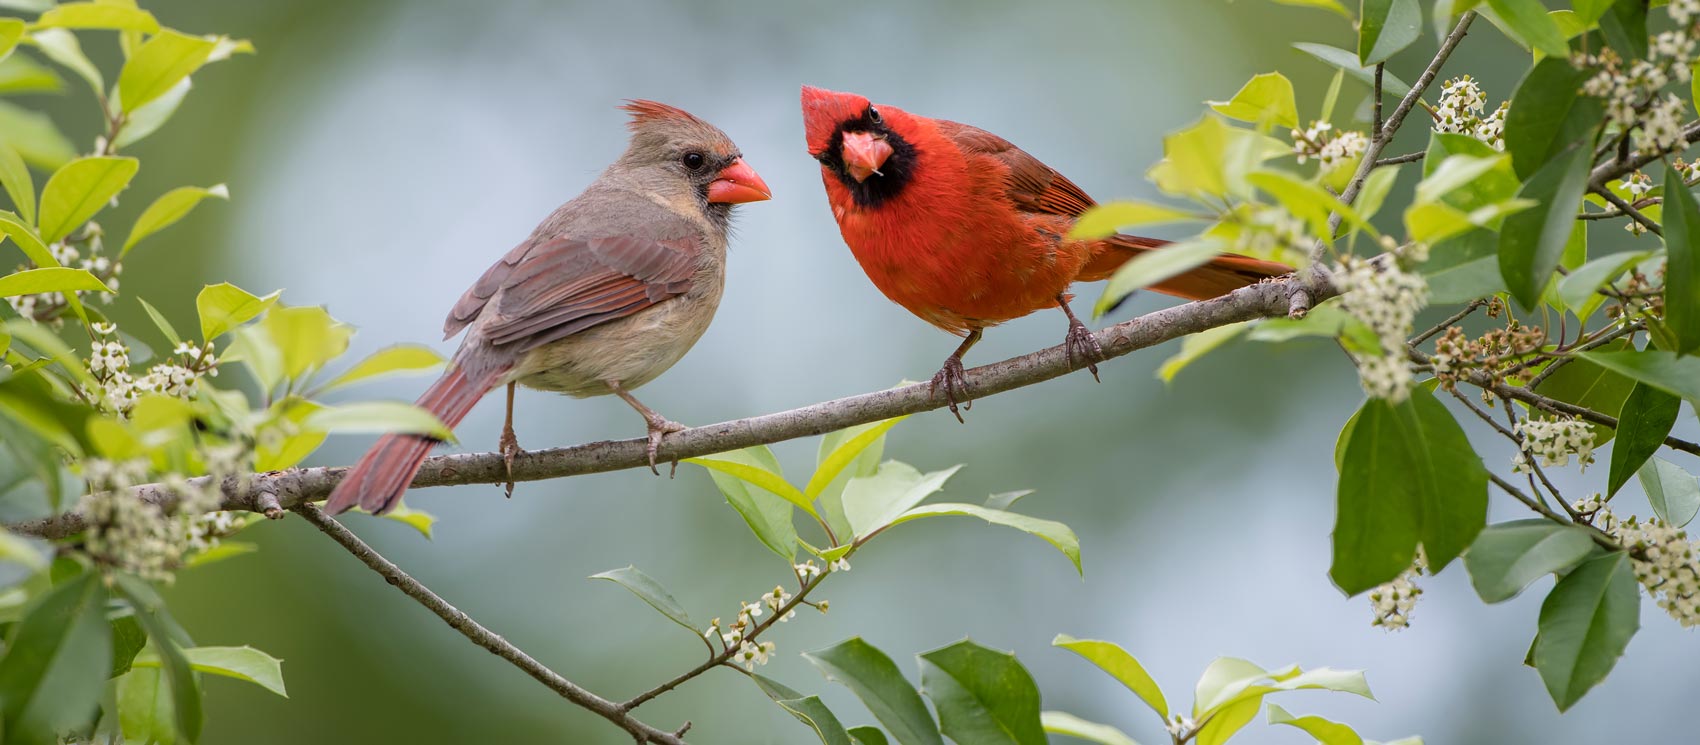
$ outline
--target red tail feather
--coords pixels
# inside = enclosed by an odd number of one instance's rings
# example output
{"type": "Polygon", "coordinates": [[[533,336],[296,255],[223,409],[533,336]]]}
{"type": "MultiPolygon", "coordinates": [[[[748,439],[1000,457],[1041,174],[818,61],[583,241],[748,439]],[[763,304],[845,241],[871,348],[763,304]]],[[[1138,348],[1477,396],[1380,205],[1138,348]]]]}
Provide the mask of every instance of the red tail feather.
{"type": "MultiPolygon", "coordinates": [[[[1153,291],[1192,300],[1210,299],[1269,278],[1291,273],[1294,269],[1283,264],[1234,255],[1222,255],[1205,265],[1149,287],[1153,291]]],[[[1159,249],[1171,242],[1165,240],[1121,234],[1103,240],[1103,249],[1099,250],[1079,275],[1079,281],[1094,281],[1108,278],[1121,265],[1144,252],[1159,249]]]]}
{"type": "MultiPolygon", "coordinates": [[[[373,514],[383,514],[396,506],[437,440],[415,435],[392,434],[384,436],[347,474],[329,496],[325,509],[332,514],[341,513],[357,505],[373,514]]],[[[457,426],[500,376],[500,369],[479,379],[469,378],[462,366],[454,365],[417,400],[416,405],[431,411],[449,428],[457,426]]]]}

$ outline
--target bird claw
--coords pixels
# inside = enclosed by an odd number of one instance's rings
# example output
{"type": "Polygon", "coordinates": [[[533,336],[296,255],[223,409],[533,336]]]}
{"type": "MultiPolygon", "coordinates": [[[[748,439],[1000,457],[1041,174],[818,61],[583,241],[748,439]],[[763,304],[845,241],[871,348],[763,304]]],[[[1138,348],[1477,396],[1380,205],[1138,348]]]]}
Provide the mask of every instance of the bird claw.
{"type": "Polygon", "coordinates": [[[1096,363],[1107,358],[1094,334],[1083,324],[1076,321],[1071,323],[1064,344],[1066,356],[1071,367],[1075,366],[1077,358],[1085,361],[1085,365],[1096,381],[1101,382],[1096,363]]]}
{"type": "Polygon", "coordinates": [[[960,359],[954,356],[947,359],[944,365],[932,378],[929,389],[929,398],[935,397],[942,386],[950,412],[958,419],[959,423],[966,423],[958,406],[961,401],[961,409],[972,409],[972,394],[966,378],[964,368],[960,359]]]}
{"type": "MultiPolygon", "coordinates": [[[[659,471],[657,466],[658,458],[658,451],[664,435],[685,430],[686,426],[657,415],[652,418],[645,417],[648,427],[648,442],[646,451],[648,456],[648,462],[653,474],[659,476],[659,471]]],[[[670,478],[676,475],[678,460],[674,459],[670,472],[670,478]]]]}
{"type": "Polygon", "coordinates": [[[514,461],[518,455],[524,452],[520,447],[515,434],[512,429],[504,429],[499,441],[499,451],[503,458],[508,478],[504,485],[505,497],[511,498],[515,484],[512,477],[514,461]]]}

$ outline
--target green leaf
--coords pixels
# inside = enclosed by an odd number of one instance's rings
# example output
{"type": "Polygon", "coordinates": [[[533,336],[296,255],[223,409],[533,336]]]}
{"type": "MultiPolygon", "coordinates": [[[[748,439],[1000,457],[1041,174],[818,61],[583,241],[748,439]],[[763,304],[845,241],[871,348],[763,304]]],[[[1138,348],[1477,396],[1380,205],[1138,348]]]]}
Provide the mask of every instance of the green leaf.
{"type": "Polygon", "coordinates": [[[28,164],[47,170],[57,169],[76,157],[76,148],[46,114],[26,109],[4,101],[0,101],[0,132],[5,142],[15,148],[28,164]]]}
{"type": "Polygon", "coordinates": [[[1578,527],[1562,525],[1543,519],[1529,519],[1490,525],[1482,531],[1463,559],[1477,593],[1485,603],[1497,603],[1514,597],[1532,582],[1547,574],[1564,571],[1588,557],[1595,544],[1586,531],[1578,527]]]}
{"type": "Polygon", "coordinates": [[[971,504],[949,503],[937,503],[917,507],[908,510],[890,521],[888,525],[895,525],[921,518],[945,515],[957,515],[977,517],[991,523],[1017,529],[1041,538],[1050,543],[1071,560],[1078,572],[1082,573],[1078,538],[1070,528],[1062,523],[971,504]]]}
{"type": "Polygon", "coordinates": [[[843,490],[851,478],[875,475],[883,454],[885,434],[906,416],[870,423],[828,433],[822,437],[818,448],[816,469],[804,491],[805,496],[815,501],[834,538],[841,543],[849,541],[853,536],[853,529],[845,515],[842,498],[843,490]]]}
{"type": "Polygon", "coordinates": [[[148,12],[118,4],[98,2],[71,2],[61,4],[42,13],[34,25],[41,28],[57,27],[62,28],[120,30],[132,30],[151,34],[158,33],[161,28],[154,16],[148,12]]]}
{"type": "Polygon", "coordinates": [[[1655,514],[1672,527],[1681,528],[1690,522],[1700,511],[1700,480],[1676,464],[1661,458],[1652,457],[1637,473],[1655,514]]]}
{"type": "Polygon", "coordinates": [[[1693,402],[1700,402],[1700,357],[1681,357],[1667,351],[1649,349],[1640,351],[1601,352],[1597,351],[1578,352],[1578,356],[1638,381],[1693,402]]]}
{"type": "Polygon", "coordinates": [[[1626,1],[1610,3],[1610,12],[1599,17],[1599,26],[1608,44],[1625,59],[1646,59],[1649,53],[1648,6],[1645,2],[1626,1]]]}
{"type": "Polygon", "coordinates": [[[446,441],[454,441],[453,432],[433,413],[414,404],[395,401],[368,401],[335,406],[327,406],[310,414],[303,423],[308,428],[334,433],[398,433],[423,435],[446,441]]]}
{"type": "Polygon", "coordinates": [[[1251,326],[1251,322],[1242,322],[1216,327],[1183,337],[1180,351],[1164,361],[1157,371],[1157,377],[1167,383],[1171,382],[1181,370],[1206,354],[1232,341],[1251,326]]]}
{"type": "Polygon", "coordinates": [[[123,246],[120,255],[120,260],[141,240],[179,221],[204,199],[211,197],[228,200],[229,196],[227,187],[222,183],[211,187],[180,187],[164,194],[146,208],[138,218],[123,246]]]}
{"type": "Polygon", "coordinates": [[[1664,186],[1663,239],[1667,252],[1665,279],[1665,324],[1675,339],[1674,351],[1682,355],[1700,349],[1700,205],[1684,183],[1682,175],[1673,167],[1667,167],[1664,186]]]}
{"type": "Polygon", "coordinates": [[[1075,222],[1068,235],[1075,239],[1095,239],[1109,237],[1123,228],[1187,221],[1195,221],[1201,219],[1199,215],[1158,204],[1127,200],[1095,205],[1082,214],[1075,222]]]}
{"type": "Polygon", "coordinates": [[[36,194],[33,180],[23,159],[16,150],[0,138],[0,182],[24,223],[33,225],[35,221],[36,203],[36,194]]]}
{"type": "MultiPolygon", "coordinates": [[[[768,698],[812,730],[824,745],[855,745],[855,741],[832,712],[815,696],[806,696],[776,681],[757,674],[751,674],[751,678],[768,698]]],[[[884,743],[883,737],[876,742],[884,743]]]]}
{"type": "Polygon", "coordinates": [[[7,637],[6,654],[0,658],[0,707],[6,743],[53,745],[59,741],[58,733],[90,721],[98,709],[98,700],[110,668],[111,638],[104,616],[106,592],[96,573],[86,572],[40,596],[20,622],[14,624],[7,637]]]}
{"type": "Polygon", "coordinates": [[[206,285],[197,296],[196,304],[204,341],[211,341],[263,313],[275,303],[280,293],[274,292],[264,297],[256,297],[227,282],[214,285],[206,285]]]}
{"type": "Polygon", "coordinates": [[[1362,0],[1359,23],[1358,62],[1366,67],[1382,62],[1411,44],[1419,37],[1421,23],[1421,11],[1416,0],[1362,0]]]}
{"type": "Polygon", "coordinates": [[[923,689],[938,711],[941,732],[956,742],[980,745],[1046,745],[1047,741],[1040,719],[1040,695],[1034,680],[1013,654],[989,649],[967,639],[918,656],[921,662],[923,689]]]}
{"type": "Polygon", "coordinates": [[[1558,282],[1559,297],[1566,307],[1584,321],[1603,303],[1606,297],[1598,293],[1599,289],[1614,282],[1632,267],[1647,259],[1651,254],[1647,252],[1631,252],[1610,255],[1596,258],[1571,271],[1558,282]]]}
{"type": "Polygon", "coordinates": [[[1533,657],[1535,665],[1560,711],[1567,710],[1608,674],[1639,627],[1640,600],[1638,586],[1626,554],[1614,552],[1586,561],[1560,579],[1542,605],[1533,657]]]}
{"type": "Polygon", "coordinates": [[[789,562],[794,558],[798,541],[793,521],[795,503],[755,483],[734,475],[723,466],[730,464],[739,464],[766,471],[783,483],[783,475],[778,463],[766,445],[717,454],[710,457],[722,467],[710,467],[696,459],[686,459],[687,463],[696,463],[707,468],[714,483],[730,504],[742,517],[765,546],[789,562]]]}
{"type": "Polygon", "coordinates": [[[1241,195],[1248,191],[1243,176],[1269,159],[1290,153],[1290,147],[1281,141],[1262,133],[1230,126],[1219,117],[1212,114],[1203,117],[1194,125],[1165,136],[1163,142],[1164,158],[1148,171],[1148,175],[1163,192],[1187,197],[1241,195]]]}
{"type": "Polygon", "coordinates": [[[1676,422],[1680,411],[1681,399],[1646,384],[1637,382],[1620,408],[1617,444],[1612,450],[1606,498],[1613,496],[1643,464],[1661,448],[1676,422]]]}
{"type": "Polygon", "coordinates": [[[185,568],[193,569],[251,553],[258,552],[259,545],[252,543],[223,540],[216,545],[190,555],[185,562],[185,568]]]}
{"type": "Polygon", "coordinates": [[[881,730],[871,725],[848,728],[848,733],[857,745],[889,745],[889,741],[881,730]]]}
{"type": "Polygon", "coordinates": [[[336,320],[321,306],[279,307],[271,308],[259,322],[279,351],[285,376],[294,379],[316,371],[346,351],[353,332],[353,328],[336,320]]]}
{"type": "MultiPolygon", "coordinates": [[[[1534,392],[1561,401],[1616,417],[1635,386],[1634,380],[1585,359],[1575,359],[1555,371],[1535,387],[1534,392]]],[[[1591,425],[1596,447],[1602,446],[1615,435],[1614,430],[1602,425],[1591,425]]],[[[1628,341],[1613,342],[1602,350],[1608,353],[1629,348],[1628,341]]]]}
{"type": "Polygon", "coordinates": [[[136,668],[125,674],[116,681],[116,699],[120,731],[127,742],[152,743],[159,745],[173,745],[178,739],[173,720],[175,709],[169,687],[163,680],[159,668],[136,668]]]}
{"type": "Polygon", "coordinates": [[[1294,716],[1282,708],[1274,704],[1269,704],[1267,720],[1270,724],[1284,724],[1304,731],[1322,745],[1363,745],[1364,740],[1349,726],[1314,715],[1294,716]]]}
{"type": "Polygon", "coordinates": [[[1279,4],[1301,7],[1310,7],[1330,11],[1350,21],[1354,20],[1351,12],[1338,0],[1273,0],[1279,4]]]}
{"type": "Polygon", "coordinates": [[[147,637],[133,613],[111,619],[109,624],[112,642],[112,657],[109,678],[115,678],[129,671],[132,667],[135,659],[147,643],[147,637]]]}
{"type": "Polygon", "coordinates": [[[62,29],[44,29],[34,32],[30,37],[36,41],[39,50],[51,60],[69,69],[85,80],[97,95],[104,95],[105,86],[104,79],[99,70],[89,59],[83,51],[77,37],[72,32],[62,29]]]}
{"type": "Polygon", "coordinates": [[[63,81],[52,69],[37,63],[33,58],[23,55],[13,54],[0,59],[0,95],[8,95],[34,93],[51,93],[55,94],[63,92],[63,81]]]}
{"type": "Polygon", "coordinates": [[[1094,309],[1095,316],[1101,316],[1135,291],[1177,276],[1207,263],[1227,250],[1227,244],[1214,238],[1195,238],[1139,254],[1116,270],[1110,279],[1094,309]]]}
{"type": "Polygon", "coordinates": [[[138,297],[137,299],[146,313],[165,338],[174,346],[182,343],[180,336],[162,313],[144,299],[138,297]]]}
{"type": "Polygon", "coordinates": [[[1298,690],[1326,690],[1350,693],[1374,700],[1362,671],[1321,668],[1305,671],[1294,665],[1276,670],[1265,671],[1246,661],[1233,658],[1218,658],[1209,666],[1197,685],[1193,710],[1195,720],[1201,720],[1245,702],[1260,699],[1267,694],[1298,690]]]}
{"type": "Polygon", "coordinates": [[[165,124],[176,111],[192,87],[191,78],[185,77],[156,99],[128,113],[114,142],[115,148],[124,148],[152,134],[165,124]]]}
{"type": "Polygon", "coordinates": [[[11,18],[0,18],[0,60],[5,60],[12,54],[25,31],[26,25],[21,19],[11,18]]]}
{"type": "Polygon", "coordinates": [[[685,462],[700,465],[710,470],[728,474],[748,482],[782,498],[812,515],[816,512],[809,499],[774,470],[740,460],[723,458],[721,454],[685,459],[685,462]]]}
{"type": "Polygon", "coordinates": [[[1591,26],[1597,22],[1613,4],[1616,0],[1572,0],[1572,6],[1577,17],[1577,21],[1585,26],[1591,26]]]}
{"type": "Polygon", "coordinates": [[[1247,724],[1255,718],[1262,705],[1262,697],[1255,697],[1238,701],[1215,711],[1199,730],[1194,742],[1198,745],[1222,745],[1247,724]]]}
{"type": "Polygon", "coordinates": [[[888,656],[859,637],[854,637],[832,647],[803,655],[829,680],[841,683],[854,693],[900,745],[944,745],[938,727],[920,696],[904,677],[888,656]]]}
{"type": "Polygon", "coordinates": [[[594,574],[590,578],[611,581],[625,588],[669,619],[697,635],[704,634],[704,627],[700,626],[690,618],[685,610],[667,589],[650,576],[631,565],[626,567],[594,574]]]}
{"type": "Polygon", "coordinates": [[[875,475],[853,478],[846,485],[842,496],[845,515],[857,538],[861,539],[895,522],[913,507],[929,496],[941,490],[946,482],[960,469],[960,465],[939,471],[923,474],[910,465],[897,461],[888,461],[880,465],[875,475]]]}
{"type": "Polygon", "coordinates": [[[1579,93],[1583,83],[1593,74],[1591,70],[1573,68],[1565,54],[1542,60],[1527,73],[1512,96],[1504,127],[1505,151],[1510,155],[1517,179],[1527,180],[1551,161],[1560,157],[1576,143],[1590,143],[1589,152],[1595,131],[1603,118],[1603,107],[1599,99],[1579,93]]]}
{"type": "Polygon", "coordinates": [[[1302,319],[1280,318],[1267,319],[1257,322],[1248,335],[1249,340],[1263,342],[1283,342],[1305,337],[1354,338],[1353,344],[1367,345],[1371,349],[1379,348],[1379,341],[1372,330],[1354,317],[1342,310],[1338,302],[1326,302],[1315,307],[1302,319]]]}
{"type": "Polygon", "coordinates": [[[1567,63],[1569,48],[1556,23],[1549,16],[1541,0],[1487,0],[1489,5],[1504,23],[1504,27],[1514,34],[1514,39],[1525,46],[1567,63]]]}
{"type": "Polygon", "coordinates": [[[125,64],[119,76],[118,89],[120,102],[125,111],[133,111],[161,96],[207,62],[217,45],[217,40],[186,35],[172,30],[165,30],[151,37],[136,50],[125,64]]]}
{"type": "Polygon", "coordinates": [[[134,609],[138,620],[150,638],[151,645],[161,662],[162,676],[169,685],[176,729],[183,737],[191,742],[198,740],[203,722],[202,701],[198,680],[180,645],[187,642],[187,637],[167,611],[162,600],[150,585],[132,576],[118,575],[116,579],[119,590],[134,609]]]}
{"type": "MultiPolygon", "coordinates": [[[[1217,112],[1230,118],[1260,125],[1272,124],[1288,128],[1297,128],[1299,123],[1293,85],[1285,76],[1277,72],[1258,74],[1249,81],[1228,101],[1212,101],[1206,102],[1217,112]]],[[[1412,0],[1398,0],[1402,3],[1412,0]]]]}
{"type": "Polygon", "coordinates": [[[139,163],[135,158],[121,157],[93,156],[78,159],[66,164],[53,174],[46,184],[41,198],[40,215],[42,240],[49,244],[59,241],[94,216],[115,196],[127,186],[138,170],[139,163]]]}
{"type": "MultiPolygon", "coordinates": [[[[1300,42],[1292,46],[1324,63],[1342,70],[1346,74],[1364,83],[1373,85],[1374,77],[1373,66],[1363,66],[1354,52],[1318,43],[1300,42]]],[[[1384,70],[1382,90],[1385,97],[1402,98],[1411,91],[1411,86],[1390,73],[1384,70]]]]}
{"type": "Polygon", "coordinates": [[[0,277],[0,297],[6,297],[41,293],[85,291],[112,292],[109,288],[87,270],[67,267],[50,267],[22,271],[0,277]]]}
{"type": "Polygon", "coordinates": [[[414,529],[428,540],[433,538],[433,528],[438,519],[435,515],[425,511],[415,509],[403,504],[380,516],[384,519],[404,524],[414,529]]]}
{"type": "Polygon", "coordinates": [[[1504,220],[1499,241],[1499,266],[1509,291],[1526,310],[1535,307],[1548,280],[1557,267],[1571,233],[1572,225],[1586,188],[1592,156],[1591,145],[1584,143],[1540,167],[1518,193],[1519,197],[1537,201],[1536,206],[1509,216],[1504,220]]]}
{"type": "Polygon", "coordinates": [[[335,390],[357,382],[363,382],[399,374],[434,371],[445,364],[444,358],[435,351],[422,345],[401,344],[378,350],[324,386],[323,391],[335,390]]]}
{"type": "Polygon", "coordinates": [[[1067,736],[1103,745],[1139,745],[1130,736],[1118,729],[1109,725],[1089,721],[1061,711],[1042,711],[1040,715],[1041,724],[1045,733],[1067,736]]]}
{"type": "Polygon", "coordinates": [[[1330,236],[1329,220],[1330,214],[1339,214],[1345,226],[1355,230],[1363,230],[1375,236],[1377,232],[1350,205],[1346,205],[1320,185],[1301,180],[1285,172],[1265,170],[1247,174],[1247,181],[1272,196],[1293,214],[1307,221],[1313,233],[1319,236],[1330,236]]]}
{"type": "Polygon", "coordinates": [[[1397,165],[1381,166],[1370,172],[1354,204],[1359,216],[1366,224],[1379,211],[1396,182],[1401,168],[1397,165]]]}
{"type": "MultiPolygon", "coordinates": [[[[181,650],[193,670],[250,682],[282,697],[288,697],[282,675],[281,661],[251,646],[235,647],[196,647],[181,650]]],[[[156,653],[148,652],[137,658],[133,664],[137,667],[159,667],[162,661],[156,653]]]]}
{"type": "Polygon", "coordinates": [[[1036,492],[1031,489],[1024,489],[997,493],[989,495],[983,504],[987,509],[1002,510],[1008,510],[1017,501],[1036,492]]]}
{"type": "Polygon", "coordinates": [[[1086,639],[1078,639],[1060,633],[1052,640],[1052,645],[1074,652],[1112,676],[1125,685],[1164,720],[1169,718],[1168,704],[1159,686],[1138,661],[1121,647],[1111,642],[1086,639]]]}

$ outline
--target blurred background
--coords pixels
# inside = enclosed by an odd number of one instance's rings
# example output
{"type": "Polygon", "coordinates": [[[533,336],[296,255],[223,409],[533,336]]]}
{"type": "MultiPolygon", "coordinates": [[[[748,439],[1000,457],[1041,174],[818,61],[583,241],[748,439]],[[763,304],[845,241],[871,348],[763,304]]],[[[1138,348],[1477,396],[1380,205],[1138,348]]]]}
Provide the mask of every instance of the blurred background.
{"type": "MultiPolygon", "coordinates": [[[[360,329],[351,358],[399,341],[435,344],[446,309],[474,277],[615,158],[625,141],[620,99],[644,96],[679,105],[725,128],[775,192],[775,200],[740,209],[726,300],[705,339],[642,397],[674,419],[699,425],[800,406],[929,376],[956,342],[883,299],[841,244],[799,124],[798,84],[852,90],[919,113],[971,122],[1012,139],[1101,198],[1156,196],[1142,174],[1161,155],[1160,135],[1197,119],[1204,99],[1227,99],[1252,74],[1279,68],[1296,82],[1304,117],[1314,116],[1332,71],[1288,46],[1293,40],[1349,44],[1348,24],[1327,13],[1246,0],[1064,2],[632,2],[614,3],[280,0],[227,3],[157,0],[145,4],[171,27],[252,38],[260,53],[205,70],[172,125],[133,149],[145,162],[125,210],[175,185],[229,182],[233,202],[210,204],[132,257],[124,288],[148,293],[180,327],[192,318],[195,287],[227,279],[257,293],[284,287],[288,304],[321,304],[360,329]]],[[[1056,633],[1116,640],[1142,659],[1179,708],[1213,656],[1365,669],[1380,702],[1301,693],[1281,705],[1346,721],[1374,740],[1421,734],[1431,743],[1674,742],[1693,730],[1692,693],[1700,684],[1694,640],[1649,602],[1640,634],[1607,682],[1561,718],[1524,658],[1547,581],[1514,602],[1484,607],[1459,566],[1428,580],[1411,629],[1395,635],[1371,627],[1367,600],[1343,598],[1328,580],[1335,433],[1362,398],[1348,363],[1329,343],[1277,347],[1241,343],[1204,358],[1167,387],[1152,375],[1175,343],[1108,364],[1101,385],[1082,374],[978,402],[963,427],[942,411],[916,417],[893,432],[886,453],[928,471],[966,462],[943,498],[974,502],[995,491],[1037,489],[1018,509],[1073,525],[1083,542],[1085,581],[1043,541],[967,519],[926,521],[891,531],[821,592],[833,613],[806,612],[770,636],[780,652],[764,673],[828,701],[848,725],[873,721],[842,687],[829,686],[798,654],[860,633],[916,675],[913,655],[964,638],[1015,651],[1041,684],[1045,706],[1117,725],[1147,744],[1168,739],[1153,717],[1114,681],[1048,643],[1056,633]]],[[[699,662],[702,646],[619,588],[585,576],[633,563],[666,583],[697,618],[724,617],[790,572],[756,542],[700,469],[685,466],[674,481],[635,471],[520,485],[511,501],[493,486],[414,491],[408,503],[441,516],[432,542],[395,523],[351,515],[347,523],[419,579],[556,670],[606,696],[623,699],[699,662]]],[[[297,519],[252,527],[262,552],[183,575],[169,599],[201,644],[254,644],[284,659],[290,700],[230,681],[210,681],[208,743],[504,742],[629,743],[629,737],[565,702],[449,629],[297,519]]],[[[804,743],[812,736],[739,675],[717,671],[643,708],[643,719],[663,727],[693,720],[693,743],[804,743]]],[[[535,448],[641,435],[638,419],[615,398],[580,401],[523,392],[517,421],[522,444],[535,448]]],[[[1510,94],[1524,55],[1484,22],[1446,70],[1482,78],[1491,107],[1510,94]]],[[[1063,318],[1045,312],[992,331],[968,359],[979,365],[1061,342],[1063,318]]],[[[493,450],[502,414],[493,396],[460,428],[461,449],[493,450]]],[[[92,136],[94,114],[83,100],[41,101],[67,129],[92,136]]],[[[371,441],[337,437],[311,462],[350,463],[371,441]]],[[[794,477],[813,468],[815,440],[775,448],[794,477]]],[[[1426,37],[1389,67],[1410,81],[1434,48],[1426,37]]],[[[1302,733],[1254,724],[1237,742],[1300,743],[1302,733]]],[[[427,381],[407,379],[353,395],[412,399],[427,381]]],[[[1628,239],[1615,224],[1594,227],[1596,254],[1628,239]]],[[[1172,303],[1145,294],[1104,324],[1172,303]]],[[[1417,121],[1390,153],[1418,149],[1427,138],[1417,121]]],[[[1350,82],[1338,113],[1360,106],[1365,92],[1350,82]]],[[[1382,215],[1392,219],[1409,193],[1409,176],[1382,215]]],[[[1504,469],[1509,450],[1487,450],[1489,466],[1504,469]]],[[[1495,497],[1495,519],[1523,517],[1495,497]]],[[[1099,289],[1080,288],[1082,313],[1099,289]]]]}

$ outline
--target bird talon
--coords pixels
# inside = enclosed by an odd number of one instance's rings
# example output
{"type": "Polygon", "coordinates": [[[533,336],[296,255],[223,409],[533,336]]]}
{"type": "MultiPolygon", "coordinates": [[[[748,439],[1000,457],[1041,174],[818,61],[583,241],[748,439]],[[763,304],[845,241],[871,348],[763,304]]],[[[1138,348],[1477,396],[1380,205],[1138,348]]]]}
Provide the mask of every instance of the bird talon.
{"type": "Polygon", "coordinates": [[[961,361],[956,356],[947,359],[943,367],[935,375],[930,383],[929,394],[930,399],[936,397],[939,389],[943,388],[950,412],[955,416],[960,423],[966,423],[960,410],[972,408],[972,396],[961,361]]]}
{"type": "Polygon", "coordinates": [[[1076,321],[1070,325],[1064,344],[1066,356],[1071,367],[1075,366],[1077,358],[1083,362],[1096,381],[1101,382],[1096,363],[1107,359],[1099,342],[1089,329],[1076,321]]]}
{"type": "MultiPolygon", "coordinates": [[[[649,466],[654,475],[659,476],[658,463],[658,450],[665,435],[687,429],[684,425],[659,417],[648,420],[648,444],[646,449],[649,466]]],[[[670,474],[670,478],[675,475],[678,461],[674,459],[670,474]]]]}
{"type": "Polygon", "coordinates": [[[524,452],[519,445],[515,433],[510,429],[505,429],[499,440],[499,451],[503,458],[508,479],[504,485],[504,494],[506,498],[511,498],[515,484],[512,477],[513,471],[513,464],[518,454],[524,452]]]}

